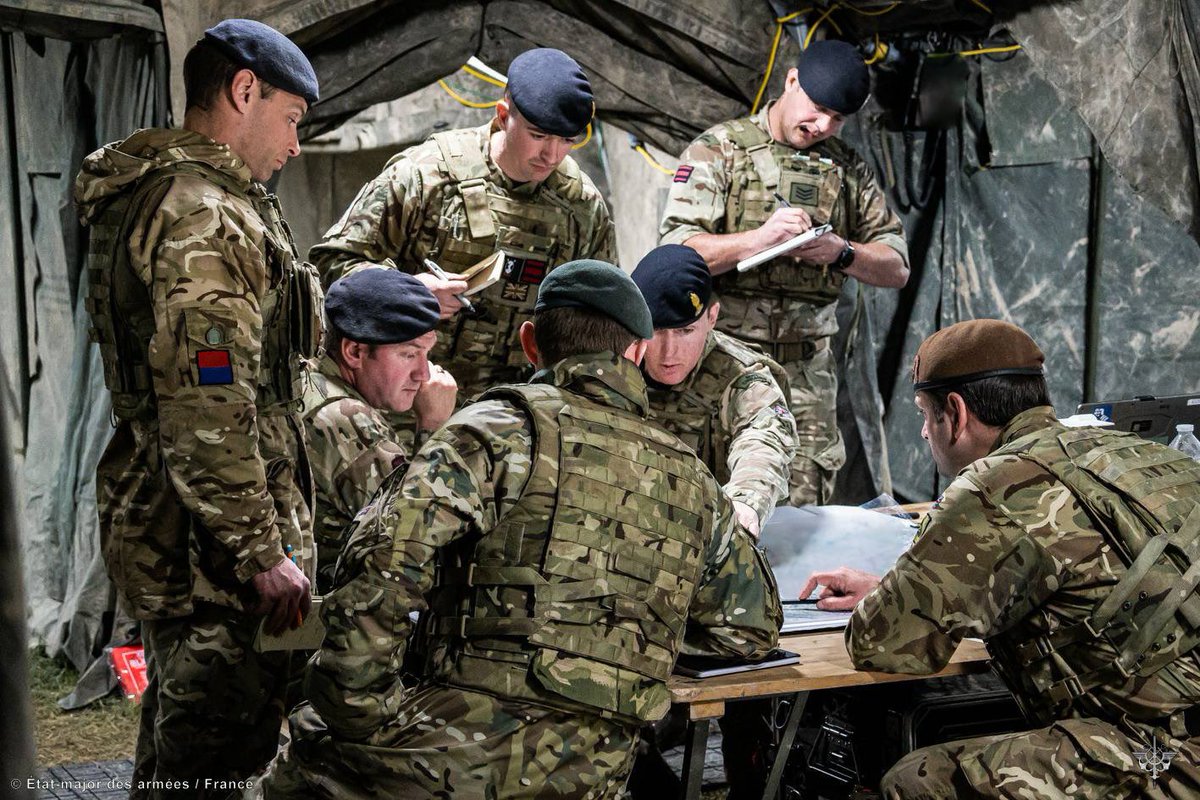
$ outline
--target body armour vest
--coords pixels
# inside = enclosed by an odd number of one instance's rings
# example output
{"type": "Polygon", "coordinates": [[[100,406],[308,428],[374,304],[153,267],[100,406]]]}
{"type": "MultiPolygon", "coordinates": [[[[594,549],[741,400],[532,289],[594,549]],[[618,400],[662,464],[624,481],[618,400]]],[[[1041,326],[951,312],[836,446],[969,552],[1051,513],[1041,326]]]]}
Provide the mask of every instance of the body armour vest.
{"type": "MultiPolygon", "coordinates": [[[[775,141],[749,117],[725,123],[716,130],[730,173],[730,185],[725,207],[724,232],[733,233],[756,229],[765,223],[780,204],[774,195],[777,191],[791,206],[804,209],[816,225],[828,223],[838,235],[846,235],[853,225],[852,208],[844,190],[845,168],[816,153],[798,150],[775,141]]],[[[767,295],[801,300],[820,307],[837,301],[845,275],[824,265],[800,264],[786,255],[746,272],[731,271],[714,278],[714,288],[722,295],[767,295]]]]}
{"type": "Polygon", "coordinates": [[[505,697],[582,710],[631,723],[660,719],[671,705],[666,683],[682,643],[690,602],[701,579],[714,522],[713,481],[681,442],[634,414],[590,401],[547,385],[529,384],[489,390],[482,399],[502,399],[525,411],[533,423],[532,471],[520,499],[492,531],[457,551],[450,547],[442,552],[441,577],[430,598],[429,622],[420,638],[432,674],[448,683],[505,697]]]}
{"type": "Polygon", "coordinates": [[[247,193],[226,174],[201,162],[174,162],[148,171],[131,190],[117,195],[104,209],[91,226],[88,266],[89,289],[86,305],[92,324],[88,335],[100,348],[106,385],[112,396],[114,415],[121,420],[149,420],[157,414],[148,360],[148,345],[156,327],[149,292],[131,267],[126,241],[142,208],[160,203],[175,176],[196,175],[253,206],[266,227],[266,260],[273,285],[260,301],[263,324],[261,362],[256,399],[258,414],[269,415],[298,412],[303,394],[303,359],[316,357],[321,336],[320,300],[323,294],[314,268],[298,260],[291,234],[283,219],[275,196],[259,192],[247,193]]]}
{"type": "Polygon", "coordinates": [[[583,180],[577,164],[568,157],[546,180],[541,191],[527,197],[505,191],[492,181],[487,159],[475,133],[453,131],[432,135],[442,160],[442,171],[450,177],[441,205],[436,242],[429,255],[449,272],[462,271],[500,249],[507,255],[501,280],[470,298],[478,309],[477,315],[458,314],[449,325],[438,329],[438,343],[430,357],[436,362],[486,367],[503,366],[518,368],[528,365],[516,335],[521,324],[531,317],[540,282],[552,268],[580,256],[573,245],[580,239],[582,229],[573,206],[583,197],[583,180]]]}
{"type": "Polygon", "coordinates": [[[714,344],[697,366],[695,374],[687,379],[685,388],[652,389],[649,395],[651,404],[650,417],[694,450],[722,486],[730,480],[727,460],[732,441],[731,432],[720,421],[720,400],[732,383],[754,366],[766,365],[786,398],[790,396],[787,375],[777,362],[724,334],[713,331],[714,344]]]}
{"type": "MultiPolygon", "coordinates": [[[[998,670],[1018,691],[1014,692],[1028,718],[1040,725],[1067,716],[1073,706],[1090,715],[1104,716],[1103,707],[1088,695],[1101,685],[1120,686],[1133,676],[1148,677],[1190,651],[1200,642],[1200,517],[1200,464],[1181,453],[1135,436],[1091,428],[1073,429],[1053,427],[1028,434],[995,451],[994,455],[1015,455],[1033,461],[1063,483],[1089,515],[1126,569],[1114,587],[1081,621],[1046,632],[1025,622],[987,641],[998,670]]],[[[990,494],[1001,495],[1004,487],[987,485],[986,471],[973,478],[990,494]]]]}

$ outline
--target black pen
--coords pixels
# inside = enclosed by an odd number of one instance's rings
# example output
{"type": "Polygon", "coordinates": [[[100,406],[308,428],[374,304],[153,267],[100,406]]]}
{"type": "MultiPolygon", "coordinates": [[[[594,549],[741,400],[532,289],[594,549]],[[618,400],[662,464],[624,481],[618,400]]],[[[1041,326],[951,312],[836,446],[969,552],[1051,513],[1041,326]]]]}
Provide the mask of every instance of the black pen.
{"type": "Polygon", "coordinates": [[[807,604],[815,604],[820,602],[823,598],[799,598],[797,602],[807,604]]]}
{"type": "Polygon", "coordinates": [[[782,207],[787,208],[792,208],[789,202],[777,191],[773,193],[775,198],[782,207]]]}

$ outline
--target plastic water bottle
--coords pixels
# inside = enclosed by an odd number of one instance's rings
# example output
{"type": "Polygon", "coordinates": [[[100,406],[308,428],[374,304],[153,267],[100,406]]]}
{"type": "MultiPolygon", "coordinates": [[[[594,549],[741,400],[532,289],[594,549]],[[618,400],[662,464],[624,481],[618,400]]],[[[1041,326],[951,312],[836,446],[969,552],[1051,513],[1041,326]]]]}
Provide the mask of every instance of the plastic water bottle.
{"type": "Polygon", "coordinates": [[[1200,460],[1200,442],[1194,434],[1194,426],[1191,424],[1176,424],[1176,435],[1171,441],[1169,446],[1180,451],[1194,459],[1200,460]]]}

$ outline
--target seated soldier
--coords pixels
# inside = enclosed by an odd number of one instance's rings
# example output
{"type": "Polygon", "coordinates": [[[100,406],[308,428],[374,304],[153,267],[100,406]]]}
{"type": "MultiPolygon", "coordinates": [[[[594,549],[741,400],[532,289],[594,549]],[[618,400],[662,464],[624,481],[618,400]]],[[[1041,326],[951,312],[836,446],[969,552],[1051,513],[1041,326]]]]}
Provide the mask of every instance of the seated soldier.
{"type": "Polygon", "coordinates": [[[426,358],[437,337],[434,331],[439,319],[439,303],[430,290],[414,277],[391,270],[368,269],[339,280],[330,287],[325,300],[326,319],[325,352],[305,391],[303,411],[316,496],[314,533],[317,549],[317,592],[322,594],[330,589],[334,566],[353,518],[393,469],[405,467],[409,461],[385,413],[414,410],[419,441],[442,425],[452,412],[456,393],[454,378],[426,358]]]}
{"type": "Polygon", "coordinates": [[[686,444],[646,421],[645,386],[637,365],[653,332],[649,311],[632,280],[613,265],[589,260],[563,264],[542,281],[533,317],[520,327],[521,346],[538,371],[531,383],[494,388],[453,416],[421,449],[406,472],[393,472],[353,525],[322,613],[327,629],[324,644],[309,663],[305,685],[307,700],[291,714],[291,745],[280,754],[262,787],[266,797],[342,798],[369,797],[620,797],[641,725],[664,716],[671,704],[666,682],[679,652],[738,658],[760,658],[776,645],[782,613],[769,568],[750,537],[736,523],[728,498],[686,444]],[[412,642],[426,661],[418,685],[406,689],[400,678],[415,610],[423,615],[412,642]]]}
{"type": "Polygon", "coordinates": [[[787,499],[790,467],[796,446],[795,420],[787,407],[787,377],[780,366],[765,355],[714,329],[721,307],[713,296],[712,279],[705,261],[694,249],[681,245],[663,245],[646,254],[632,275],[651,311],[655,332],[648,346],[642,369],[649,390],[650,418],[687,443],[713,473],[731,499],[740,522],[756,537],[777,503],[787,499]]]}
{"type": "Polygon", "coordinates": [[[1048,398],[1040,349],[1021,328],[996,320],[977,320],[949,326],[925,340],[913,361],[913,383],[925,437],[940,472],[953,480],[923,522],[917,540],[882,580],[851,569],[812,576],[803,595],[824,584],[822,607],[852,606],[862,595],[847,629],[847,648],[858,669],[924,675],[943,669],[964,637],[984,638],[998,670],[1036,730],[982,737],[919,749],[902,759],[884,776],[882,791],[888,798],[1194,798],[1200,795],[1200,652],[1200,597],[1196,592],[1200,530],[1200,463],[1160,444],[1100,428],[1069,429],[1057,422],[1048,398]]]}

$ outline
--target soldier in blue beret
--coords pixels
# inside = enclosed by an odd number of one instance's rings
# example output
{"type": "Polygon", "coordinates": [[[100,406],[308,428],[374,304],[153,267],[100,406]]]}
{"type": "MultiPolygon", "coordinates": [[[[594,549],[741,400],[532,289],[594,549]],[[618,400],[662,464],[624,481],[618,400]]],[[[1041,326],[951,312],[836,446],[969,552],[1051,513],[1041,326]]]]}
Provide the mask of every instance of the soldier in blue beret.
{"type": "Polygon", "coordinates": [[[253,646],[260,626],[271,633],[295,626],[310,607],[315,563],[308,495],[311,482],[298,415],[305,364],[319,351],[320,307],[315,274],[296,258],[296,248],[275,201],[262,184],[300,151],[296,126],[318,96],[316,75],[300,49],[276,30],[251,20],[227,20],[209,29],[183,60],[186,109],[182,129],[143,129],[86,157],[74,193],[82,220],[93,229],[89,250],[89,310],[119,425],[96,471],[106,564],[124,606],[141,621],[147,671],[131,796],[138,798],[163,796],[171,786],[187,788],[187,796],[225,794],[219,787],[247,779],[269,761],[277,746],[290,660],[285,652],[260,652],[253,646]]]}
{"type": "Polygon", "coordinates": [[[385,266],[415,275],[435,291],[446,319],[433,359],[453,373],[465,399],[496,385],[523,380],[532,372],[521,351],[518,330],[530,318],[542,279],[569,261],[593,258],[609,262],[616,260],[616,235],[606,203],[590,179],[568,153],[585,138],[595,107],[589,81],[576,61],[558,49],[538,48],[519,54],[509,65],[507,86],[490,123],[476,128],[435,133],[426,141],[397,155],[357,196],[352,205],[310,253],[326,285],[366,265],[385,266]],[[478,313],[451,320],[464,306],[456,297],[467,288],[457,275],[500,248],[507,255],[501,279],[469,298],[478,313]],[[441,279],[427,270],[426,259],[436,262],[449,276],[441,279]]]}
{"type": "Polygon", "coordinates": [[[436,339],[435,328],[439,320],[439,304],[429,289],[414,277],[393,270],[366,269],[334,282],[326,296],[325,352],[306,387],[303,412],[315,485],[314,536],[317,549],[317,586],[319,595],[331,589],[334,570],[350,522],[392,470],[407,468],[410,454],[401,443],[393,413],[414,411],[418,445],[449,418],[455,405],[456,385],[450,374],[427,359],[436,339]]]}
{"type": "Polygon", "coordinates": [[[671,187],[660,230],[660,243],[687,244],[699,252],[707,264],[725,309],[717,327],[729,335],[759,347],[784,367],[789,377],[789,406],[798,424],[798,447],[790,479],[789,498],[792,505],[828,502],[845,455],[836,414],[837,376],[831,341],[837,329],[836,306],[847,276],[874,287],[900,288],[909,280],[908,251],[901,220],[887,205],[885,194],[869,165],[837,137],[848,118],[862,108],[869,94],[870,76],[861,54],[851,43],[830,40],[811,43],[786,75],[781,95],[750,116],[717,124],[699,136],[683,153],[671,187]],[[824,223],[832,226],[830,232],[748,271],[736,271],[737,263],[824,223]]]}

